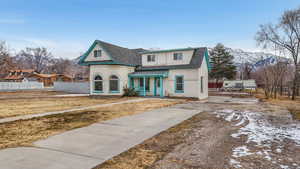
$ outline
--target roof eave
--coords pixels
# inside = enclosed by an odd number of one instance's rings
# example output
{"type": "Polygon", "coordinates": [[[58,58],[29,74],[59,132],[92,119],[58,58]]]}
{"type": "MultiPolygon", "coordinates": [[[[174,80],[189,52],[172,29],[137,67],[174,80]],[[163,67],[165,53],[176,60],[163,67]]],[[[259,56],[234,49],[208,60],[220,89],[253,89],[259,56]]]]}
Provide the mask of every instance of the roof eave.
{"type": "Polygon", "coordinates": [[[183,48],[173,49],[159,50],[155,50],[151,51],[141,52],[141,54],[148,54],[159,53],[170,52],[183,51],[194,50],[199,48],[193,48],[189,47],[191,48],[183,48]]]}

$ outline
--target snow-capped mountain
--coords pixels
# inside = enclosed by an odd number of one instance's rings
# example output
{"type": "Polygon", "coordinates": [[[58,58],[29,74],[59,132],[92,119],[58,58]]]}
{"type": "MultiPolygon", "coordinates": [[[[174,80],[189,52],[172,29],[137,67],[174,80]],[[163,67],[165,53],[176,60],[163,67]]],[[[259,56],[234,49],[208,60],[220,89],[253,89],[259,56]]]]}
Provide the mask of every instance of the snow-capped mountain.
{"type": "Polygon", "coordinates": [[[269,65],[277,63],[279,59],[282,61],[289,62],[289,59],[287,58],[280,57],[270,53],[258,52],[247,52],[240,49],[235,49],[227,48],[228,51],[234,56],[234,60],[235,64],[239,67],[245,63],[249,63],[255,67],[253,68],[258,68],[265,65],[269,65]]]}

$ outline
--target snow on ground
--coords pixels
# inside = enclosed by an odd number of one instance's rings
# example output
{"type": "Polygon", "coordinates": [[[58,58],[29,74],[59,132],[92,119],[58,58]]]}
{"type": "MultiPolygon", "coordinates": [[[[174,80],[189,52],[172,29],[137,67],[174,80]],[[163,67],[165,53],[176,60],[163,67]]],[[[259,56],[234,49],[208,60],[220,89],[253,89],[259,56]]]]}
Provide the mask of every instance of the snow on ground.
{"type": "Polygon", "coordinates": [[[239,161],[237,161],[234,159],[230,159],[230,164],[236,168],[241,168],[242,167],[239,161]]]}
{"type": "Polygon", "coordinates": [[[239,146],[241,147],[236,147],[233,151],[233,155],[232,156],[237,158],[240,157],[251,155],[254,153],[249,152],[249,148],[248,150],[247,146],[239,146]]]}
{"type": "Polygon", "coordinates": [[[239,130],[231,135],[234,138],[241,138],[241,136],[246,135],[247,139],[246,143],[254,143],[255,147],[259,147],[255,150],[249,150],[247,146],[243,146],[239,147],[233,149],[233,153],[232,157],[235,159],[231,159],[230,163],[236,168],[241,168],[241,164],[237,163],[239,158],[246,156],[253,155],[257,155],[261,156],[265,159],[279,165],[282,169],[288,168],[288,166],[284,165],[272,158],[272,146],[276,146],[275,152],[280,154],[283,150],[283,146],[286,139],[293,141],[297,145],[295,146],[300,146],[300,124],[295,124],[283,125],[275,126],[269,123],[265,117],[261,113],[257,112],[243,111],[244,112],[239,111],[226,109],[215,112],[216,116],[225,120],[233,123],[232,126],[240,126],[239,130]]]}

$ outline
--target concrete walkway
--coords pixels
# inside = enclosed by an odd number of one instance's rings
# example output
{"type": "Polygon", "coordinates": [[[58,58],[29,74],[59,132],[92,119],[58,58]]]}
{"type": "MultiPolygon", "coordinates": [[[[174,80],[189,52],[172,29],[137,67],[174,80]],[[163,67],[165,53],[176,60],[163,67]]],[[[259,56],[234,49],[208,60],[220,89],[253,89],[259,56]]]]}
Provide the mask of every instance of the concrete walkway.
{"type": "Polygon", "coordinates": [[[50,137],[47,139],[35,142],[33,147],[25,147],[4,149],[0,151],[0,168],[11,169],[89,169],[127,150],[132,147],[141,143],[145,140],[152,137],[161,132],[201,112],[200,108],[192,109],[187,102],[186,104],[176,105],[171,107],[154,110],[130,116],[127,116],[107,121],[100,123],[96,123],[90,126],[73,130],[57,135],[50,137]]]}
{"type": "Polygon", "coordinates": [[[105,104],[101,104],[90,106],[82,107],[71,109],[59,111],[49,112],[42,113],[36,114],[31,114],[19,116],[13,117],[4,118],[0,119],[0,124],[2,123],[11,122],[19,120],[24,120],[31,119],[33,118],[46,116],[51,115],[61,114],[69,112],[80,111],[91,109],[104,107],[121,104],[128,103],[133,103],[148,100],[148,98],[139,98],[137,99],[129,100],[112,103],[105,104]]]}

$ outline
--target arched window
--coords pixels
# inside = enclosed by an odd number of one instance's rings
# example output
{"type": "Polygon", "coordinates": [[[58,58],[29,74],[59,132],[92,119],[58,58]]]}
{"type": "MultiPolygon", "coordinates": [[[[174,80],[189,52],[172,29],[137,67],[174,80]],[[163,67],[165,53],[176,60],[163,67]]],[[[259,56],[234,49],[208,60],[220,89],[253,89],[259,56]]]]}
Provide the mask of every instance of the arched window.
{"type": "Polygon", "coordinates": [[[97,92],[102,92],[103,90],[103,80],[101,76],[100,75],[96,75],[98,76],[95,76],[94,81],[94,91],[97,92]]]}
{"type": "Polygon", "coordinates": [[[119,79],[116,75],[112,75],[111,77],[110,75],[109,82],[109,88],[110,92],[119,92],[119,79]]]}

